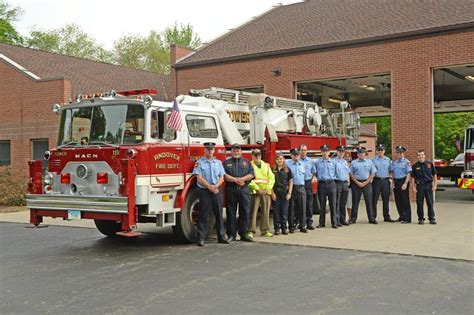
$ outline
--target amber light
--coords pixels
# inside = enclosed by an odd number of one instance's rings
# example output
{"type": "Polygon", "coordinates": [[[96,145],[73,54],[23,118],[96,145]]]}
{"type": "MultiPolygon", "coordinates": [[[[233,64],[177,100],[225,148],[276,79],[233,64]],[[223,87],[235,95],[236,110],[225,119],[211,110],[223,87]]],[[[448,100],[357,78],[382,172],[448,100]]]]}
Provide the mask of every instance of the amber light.
{"type": "Polygon", "coordinates": [[[97,183],[100,184],[107,184],[108,182],[108,173],[97,173],[97,183]]]}
{"type": "Polygon", "coordinates": [[[62,173],[61,176],[60,182],[63,184],[70,184],[71,182],[71,174],[69,173],[62,173]]]}

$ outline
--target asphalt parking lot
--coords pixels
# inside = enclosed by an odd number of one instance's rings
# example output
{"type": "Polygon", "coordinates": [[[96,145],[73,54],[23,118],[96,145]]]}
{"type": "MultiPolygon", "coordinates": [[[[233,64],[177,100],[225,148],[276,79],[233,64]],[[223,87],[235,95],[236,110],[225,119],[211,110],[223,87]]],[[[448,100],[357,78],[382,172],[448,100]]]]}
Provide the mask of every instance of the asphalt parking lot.
{"type": "Polygon", "coordinates": [[[280,245],[252,244],[237,242],[230,245],[210,243],[202,249],[192,245],[176,245],[171,237],[150,233],[137,239],[117,240],[102,237],[98,232],[90,229],[52,226],[46,229],[26,230],[22,224],[0,223],[1,250],[1,297],[0,308],[3,314],[86,314],[112,313],[119,314],[181,313],[310,313],[333,314],[345,313],[360,314],[395,314],[406,313],[429,314],[473,314],[473,264],[469,262],[386,254],[280,245]]]}
{"type": "Polygon", "coordinates": [[[437,196],[438,226],[425,226],[382,223],[375,227],[364,223],[362,217],[360,224],[335,231],[328,229],[313,231],[306,235],[299,233],[285,237],[279,236],[268,240],[274,244],[236,242],[229,245],[216,244],[211,240],[204,248],[176,243],[169,229],[144,228],[145,234],[135,239],[112,239],[103,237],[98,231],[89,228],[90,221],[69,222],[50,220],[64,226],[52,226],[42,229],[24,229],[29,214],[25,212],[0,214],[0,225],[0,308],[2,314],[70,314],[229,313],[401,314],[472,314],[474,310],[473,225],[474,221],[471,191],[459,190],[448,182],[442,182],[437,196]],[[10,220],[18,223],[5,223],[10,220]]]}

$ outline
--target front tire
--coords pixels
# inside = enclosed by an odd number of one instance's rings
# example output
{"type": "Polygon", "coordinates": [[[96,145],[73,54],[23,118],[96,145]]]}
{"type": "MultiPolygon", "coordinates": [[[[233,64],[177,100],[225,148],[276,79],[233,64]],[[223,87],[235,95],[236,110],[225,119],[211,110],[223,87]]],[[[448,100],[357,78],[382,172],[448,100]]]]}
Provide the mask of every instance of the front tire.
{"type": "MultiPolygon", "coordinates": [[[[197,241],[197,223],[199,215],[200,208],[199,207],[199,190],[196,186],[189,191],[186,197],[184,207],[176,216],[176,224],[173,228],[173,231],[178,241],[185,243],[191,243],[197,241]]],[[[210,212],[208,226],[209,227],[208,231],[213,230],[214,222],[214,217],[211,210],[210,212]]]]}
{"type": "Polygon", "coordinates": [[[99,231],[100,232],[106,236],[110,237],[114,237],[117,236],[116,233],[121,231],[122,230],[120,222],[104,220],[94,220],[96,226],[99,231]]]}

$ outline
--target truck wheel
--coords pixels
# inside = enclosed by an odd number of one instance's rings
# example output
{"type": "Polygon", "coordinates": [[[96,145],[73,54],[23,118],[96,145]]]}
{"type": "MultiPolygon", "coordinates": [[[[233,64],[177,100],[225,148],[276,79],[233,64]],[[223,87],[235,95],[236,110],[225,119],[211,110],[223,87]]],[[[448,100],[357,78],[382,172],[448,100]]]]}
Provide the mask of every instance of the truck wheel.
{"type": "MultiPolygon", "coordinates": [[[[184,207],[176,216],[176,224],[173,228],[173,231],[178,241],[186,243],[196,242],[197,232],[197,223],[200,209],[199,208],[199,189],[195,187],[190,190],[186,198],[185,202],[184,207]]],[[[212,210],[209,217],[209,232],[214,226],[214,218],[212,210]]]]}
{"type": "Polygon", "coordinates": [[[116,236],[116,233],[121,231],[122,230],[120,222],[104,220],[94,220],[96,226],[99,231],[103,234],[109,237],[113,237],[116,236]]]}

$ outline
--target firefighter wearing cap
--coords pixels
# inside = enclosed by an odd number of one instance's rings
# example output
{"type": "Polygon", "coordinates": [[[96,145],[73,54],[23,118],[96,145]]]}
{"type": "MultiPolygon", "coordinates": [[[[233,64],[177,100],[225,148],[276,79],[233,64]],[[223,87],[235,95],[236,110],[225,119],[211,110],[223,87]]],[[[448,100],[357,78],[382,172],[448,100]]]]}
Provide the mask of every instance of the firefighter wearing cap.
{"type": "Polygon", "coordinates": [[[251,221],[248,237],[253,239],[253,236],[256,232],[256,223],[258,210],[261,206],[262,212],[260,226],[261,235],[267,237],[271,237],[274,235],[270,232],[269,215],[271,204],[271,197],[272,191],[275,181],[275,177],[269,164],[261,160],[261,151],[255,148],[252,152],[252,160],[251,164],[253,168],[255,178],[248,184],[252,194],[251,221]]]}
{"type": "Polygon", "coordinates": [[[428,208],[428,217],[430,224],[436,224],[435,214],[433,204],[433,192],[436,191],[437,185],[437,179],[435,167],[431,161],[426,161],[426,156],[424,150],[419,150],[417,154],[419,160],[412,166],[412,185],[413,189],[416,194],[418,224],[424,224],[424,215],[423,204],[425,198],[428,208]]]}
{"type": "Polygon", "coordinates": [[[229,244],[224,234],[224,229],[222,213],[222,196],[220,188],[224,180],[224,176],[225,172],[221,161],[213,157],[214,151],[215,143],[209,142],[204,144],[205,150],[205,156],[201,158],[196,162],[193,173],[197,178],[197,185],[199,189],[199,208],[200,208],[197,225],[197,246],[204,246],[204,241],[208,234],[208,225],[209,213],[211,208],[216,218],[216,230],[219,243],[229,244]]]}
{"type": "Polygon", "coordinates": [[[396,205],[399,216],[398,221],[402,223],[411,223],[411,208],[409,196],[409,183],[412,170],[411,164],[409,160],[404,157],[406,150],[404,147],[399,145],[395,148],[399,159],[394,160],[391,166],[391,170],[393,174],[394,182],[393,188],[396,205]]]}
{"type": "Polygon", "coordinates": [[[390,218],[389,209],[389,201],[391,190],[391,181],[390,177],[391,165],[391,159],[385,156],[385,148],[383,144],[378,144],[376,147],[376,156],[372,158],[372,162],[376,169],[375,176],[372,184],[373,194],[373,201],[374,217],[376,220],[377,214],[377,203],[380,195],[382,195],[383,212],[384,222],[396,222],[390,218]]]}
{"type": "Polygon", "coordinates": [[[348,162],[344,159],[344,155],[346,150],[345,146],[341,145],[336,148],[337,156],[333,160],[335,163],[336,173],[335,171],[336,194],[336,208],[339,212],[339,215],[337,224],[340,228],[343,225],[349,225],[346,219],[346,206],[348,198],[349,193],[350,173],[350,168],[348,162]]]}
{"type": "Polygon", "coordinates": [[[372,200],[373,202],[372,193],[372,187],[371,183],[375,174],[376,170],[372,162],[365,157],[366,150],[362,147],[358,147],[356,150],[359,158],[353,161],[352,160],[350,177],[353,182],[352,187],[352,203],[351,224],[355,224],[358,216],[358,209],[362,193],[364,196],[368,220],[370,224],[377,224],[375,217],[374,219],[372,200]]]}
{"type": "Polygon", "coordinates": [[[307,146],[304,144],[300,146],[300,161],[303,165],[305,169],[305,179],[306,201],[306,225],[308,230],[314,230],[313,221],[313,206],[314,208],[313,199],[313,190],[312,183],[314,176],[315,172],[315,168],[313,160],[307,156],[307,146]]]}
{"type": "Polygon", "coordinates": [[[290,205],[288,217],[289,230],[290,234],[295,232],[295,216],[300,223],[300,231],[304,233],[308,232],[305,225],[306,223],[306,201],[305,178],[305,169],[303,165],[300,161],[299,150],[296,148],[290,150],[291,160],[286,161],[286,166],[291,170],[293,177],[293,188],[291,197],[290,201],[290,205]]]}
{"type": "Polygon", "coordinates": [[[320,149],[322,153],[322,157],[318,159],[315,163],[316,174],[318,185],[318,196],[320,205],[322,205],[319,217],[319,224],[316,228],[321,228],[325,227],[326,215],[325,207],[327,199],[329,202],[332,228],[337,229],[339,213],[338,209],[336,207],[336,185],[335,181],[336,175],[336,164],[333,160],[329,158],[330,148],[328,145],[322,145],[320,149]]]}
{"type": "Polygon", "coordinates": [[[228,242],[235,241],[237,232],[238,231],[241,241],[253,241],[247,235],[249,221],[250,207],[250,192],[248,185],[254,176],[254,170],[249,161],[241,156],[241,146],[238,144],[233,144],[231,151],[232,157],[224,161],[225,176],[226,208],[227,232],[228,242]],[[237,206],[239,210],[238,222],[236,218],[237,210],[237,206]]]}

